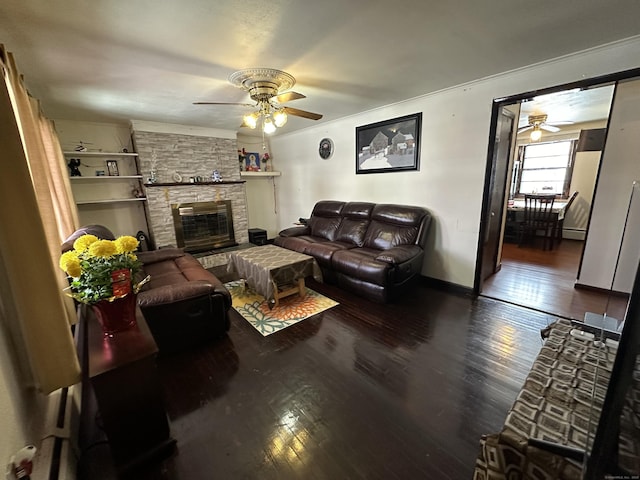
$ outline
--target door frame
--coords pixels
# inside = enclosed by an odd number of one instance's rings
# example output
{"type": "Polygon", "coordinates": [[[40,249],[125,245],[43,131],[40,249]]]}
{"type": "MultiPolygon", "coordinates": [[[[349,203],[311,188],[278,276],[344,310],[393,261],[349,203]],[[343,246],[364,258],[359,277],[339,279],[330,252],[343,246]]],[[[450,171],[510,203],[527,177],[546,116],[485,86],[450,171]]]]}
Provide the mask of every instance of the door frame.
{"type": "MultiPolygon", "coordinates": [[[[495,142],[498,124],[498,119],[502,108],[511,105],[521,103],[534,97],[576,88],[581,89],[624,80],[640,76],[640,68],[632,69],[559,85],[501,98],[494,99],[492,103],[490,128],[485,169],[485,178],[476,256],[476,262],[473,291],[473,295],[479,295],[481,291],[483,282],[482,277],[482,264],[485,248],[499,248],[499,243],[504,233],[504,222],[501,227],[501,233],[498,237],[498,245],[484,243],[484,239],[490,224],[490,213],[491,199],[494,193],[491,189],[492,184],[491,179],[493,175],[508,174],[508,161],[505,172],[497,172],[495,166],[494,153],[497,143],[495,142]]],[[[514,128],[517,128],[517,122],[514,122],[514,128]]],[[[588,225],[586,234],[588,237],[588,225]]],[[[507,196],[506,191],[502,194],[507,196]]],[[[582,257],[579,263],[582,264],[582,257]]]]}

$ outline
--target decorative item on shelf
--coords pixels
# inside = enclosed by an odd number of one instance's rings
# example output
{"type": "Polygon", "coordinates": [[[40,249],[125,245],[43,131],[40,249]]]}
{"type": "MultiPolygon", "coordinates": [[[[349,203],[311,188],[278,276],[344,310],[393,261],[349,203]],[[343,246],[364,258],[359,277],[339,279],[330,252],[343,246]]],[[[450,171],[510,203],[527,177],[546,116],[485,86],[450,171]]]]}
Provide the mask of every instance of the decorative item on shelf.
{"type": "Polygon", "coordinates": [[[249,152],[251,153],[246,153],[246,171],[260,171],[260,155],[257,153],[249,152]]]}
{"type": "Polygon", "coordinates": [[[79,140],[78,145],[75,146],[74,149],[76,152],[87,152],[88,150],[85,144],[92,145],[92,143],[82,142],[84,141],[80,141],[79,140]]]}
{"type": "Polygon", "coordinates": [[[106,163],[109,176],[119,176],[119,174],[118,165],[116,160],[107,160],[106,163]]]}
{"type": "Polygon", "coordinates": [[[262,155],[261,159],[261,163],[264,164],[264,171],[271,171],[271,167],[270,162],[269,162],[271,158],[268,152],[266,152],[262,155]]]}
{"type": "Polygon", "coordinates": [[[223,180],[219,171],[218,170],[214,170],[212,173],[212,178],[211,176],[212,181],[218,183],[218,182],[222,182],[223,180]]]}
{"type": "Polygon", "coordinates": [[[81,172],[79,169],[79,165],[80,167],[81,163],[80,159],[77,159],[71,158],[67,164],[70,170],[70,176],[73,177],[78,176],[82,176],[81,172]]]}
{"type": "Polygon", "coordinates": [[[105,171],[103,170],[96,170],[96,176],[105,176],[105,171]]]}
{"type": "Polygon", "coordinates": [[[136,187],[135,186],[132,190],[132,194],[134,198],[143,198],[144,196],[144,194],[140,188],[136,187]]]}
{"type": "Polygon", "coordinates": [[[139,245],[138,239],[131,236],[122,236],[114,240],[99,240],[95,235],[83,235],[74,242],[73,249],[62,254],[59,263],[60,267],[70,278],[70,285],[66,290],[67,294],[79,302],[90,305],[94,311],[106,337],[113,337],[115,333],[132,328],[136,325],[135,318],[136,295],[142,286],[149,281],[149,276],[135,284],[133,279],[140,270],[141,265],[134,253],[139,245]]]}

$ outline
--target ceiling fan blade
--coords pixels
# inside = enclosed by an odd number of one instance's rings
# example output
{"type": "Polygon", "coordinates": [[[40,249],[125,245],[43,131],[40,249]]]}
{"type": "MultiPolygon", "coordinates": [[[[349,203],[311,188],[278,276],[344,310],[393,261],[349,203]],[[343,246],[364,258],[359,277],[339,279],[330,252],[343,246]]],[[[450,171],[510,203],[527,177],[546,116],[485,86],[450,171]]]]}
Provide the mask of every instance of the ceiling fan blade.
{"type": "Polygon", "coordinates": [[[284,111],[289,115],[297,116],[313,120],[317,120],[322,119],[323,115],[310,112],[289,107],[283,107],[284,111]]]}
{"type": "Polygon", "coordinates": [[[285,92],[274,97],[279,103],[284,103],[295,100],[299,99],[306,98],[306,96],[297,92],[289,91],[290,92],[285,92]]]}
{"type": "Polygon", "coordinates": [[[253,107],[256,105],[254,104],[240,103],[220,102],[193,102],[194,105],[236,105],[249,107],[253,107]]]}
{"type": "Polygon", "coordinates": [[[571,121],[554,121],[552,122],[545,122],[546,125],[553,125],[551,126],[560,125],[571,125],[575,123],[571,121]]]}
{"type": "Polygon", "coordinates": [[[555,132],[553,133],[560,131],[560,128],[551,125],[545,124],[541,124],[540,127],[542,129],[551,132],[555,132]]]}
{"type": "Polygon", "coordinates": [[[533,128],[532,124],[527,126],[523,127],[519,129],[518,129],[517,133],[519,134],[527,131],[533,128]]]}

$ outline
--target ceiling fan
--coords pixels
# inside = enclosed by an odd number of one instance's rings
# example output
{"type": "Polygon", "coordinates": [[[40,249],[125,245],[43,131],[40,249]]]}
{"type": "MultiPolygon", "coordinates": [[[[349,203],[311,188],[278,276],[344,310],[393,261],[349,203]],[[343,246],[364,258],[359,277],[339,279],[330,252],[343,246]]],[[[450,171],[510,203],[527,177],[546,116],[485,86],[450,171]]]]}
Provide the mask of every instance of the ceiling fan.
{"type": "Polygon", "coordinates": [[[249,68],[233,72],[228,79],[231,84],[248,92],[251,99],[257,103],[203,102],[194,102],[195,105],[239,105],[258,109],[244,116],[242,125],[254,129],[262,120],[262,132],[267,133],[273,133],[277,127],[281,127],[286,123],[288,114],[313,120],[320,120],[323,115],[281,105],[283,103],[299,99],[306,98],[303,94],[288,90],[295,85],[296,79],[291,75],[283,71],[269,68],[249,68]]]}
{"type": "Polygon", "coordinates": [[[536,115],[528,115],[528,124],[518,129],[518,134],[527,131],[531,129],[540,129],[545,130],[551,132],[557,132],[561,129],[556,126],[559,125],[568,125],[574,123],[570,121],[547,122],[548,115],[544,114],[540,114],[536,115]]]}

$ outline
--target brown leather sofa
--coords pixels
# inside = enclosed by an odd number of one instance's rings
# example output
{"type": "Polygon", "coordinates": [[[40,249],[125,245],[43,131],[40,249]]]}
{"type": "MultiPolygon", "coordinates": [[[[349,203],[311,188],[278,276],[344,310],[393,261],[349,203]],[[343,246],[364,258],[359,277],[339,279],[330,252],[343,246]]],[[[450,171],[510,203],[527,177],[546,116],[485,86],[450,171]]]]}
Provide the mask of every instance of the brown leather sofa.
{"type": "MultiPolygon", "coordinates": [[[[150,281],[143,286],[137,297],[137,302],[144,316],[161,353],[168,353],[183,350],[224,335],[228,331],[230,324],[228,313],[231,306],[231,296],[227,289],[217,277],[207,270],[191,255],[178,248],[166,248],[157,250],[135,253],[143,265],[138,280],[150,274],[150,281]]],[[[74,232],[62,245],[62,252],[72,249],[74,240],[84,234],[92,234],[102,239],[114,240],[115,236],[109,229],[101,225],[88,225],[74,232]]]]}
{"type": "Polygon", "coordinates": [[[378,302],[393,301],[420,274],[424,256],[424,243],[431,220],[431,214],[423,207],[363,202],[348,202],[324,200],[316,203],[306,226],[288,228],[280,232],[274,240],[275,245],[313,256],[322,269],[324,280],[378,302]]]}

